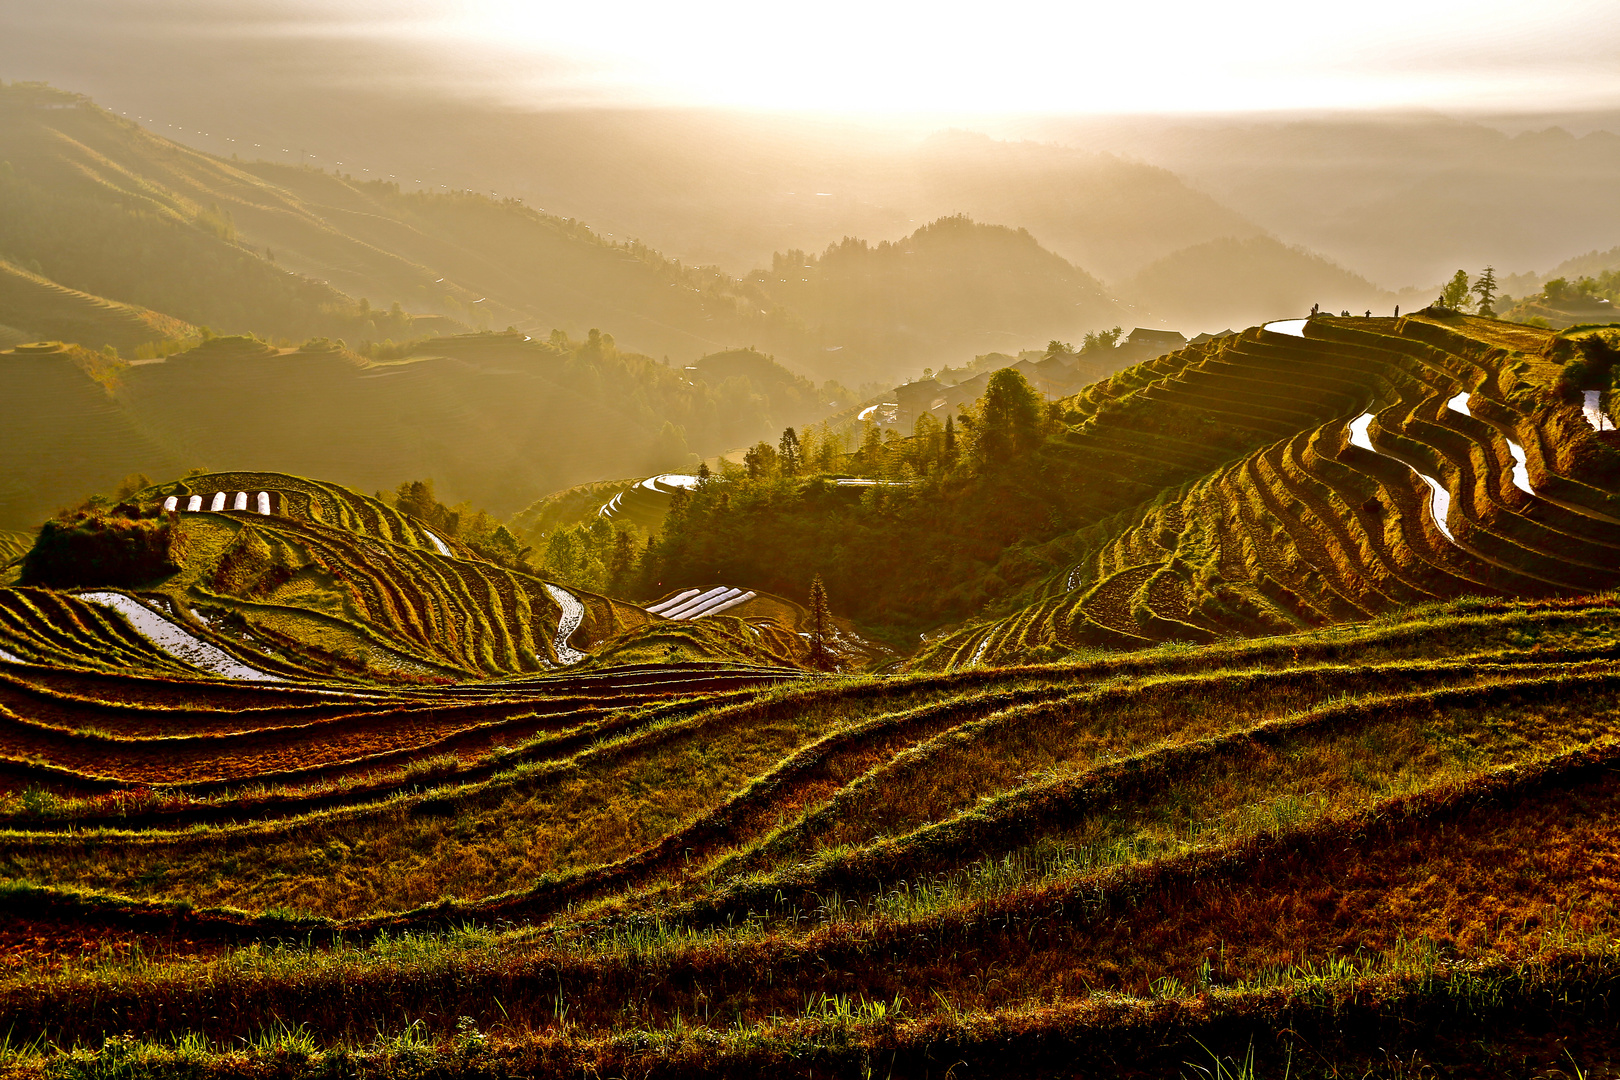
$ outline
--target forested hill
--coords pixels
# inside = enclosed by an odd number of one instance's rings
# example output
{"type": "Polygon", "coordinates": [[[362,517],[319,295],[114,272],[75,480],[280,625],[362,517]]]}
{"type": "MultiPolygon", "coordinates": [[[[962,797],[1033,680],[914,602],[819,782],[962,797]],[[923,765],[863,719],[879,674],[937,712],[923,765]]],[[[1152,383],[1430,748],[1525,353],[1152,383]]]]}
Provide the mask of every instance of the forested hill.
{"type": "Polygon", "coordinates": [[[853,385],[857,371],[867,378],[900,379],[924,367],[942,367],[966,357],[998,350],[1013,352],[1056,338],[1073,338],[1129,319],[1096,278],[1045,248],[1026,230],[975,222],[964,214],[937,219],[898,241],[874,244],[850,237],[818,254],[794,250],[774,255],[770,271],[758,270],[748,279],[775,301],[797,312],[828,357],[822,362],[853,385]]]}
{"type": "Polygon", "coordinates": [[[129,474],[176,475],[189,468],[246,468],[262,460],[366,490],[392,487],[405,477],[434,477],[452,501],[467,499],[504,516],[556,489],[600,478],[691,467],[693,450],[711,453],[769,434],[781,424],[808,424],[825,412],[809,384],[755,388],[745,377],[716,388],[647,357],[620,351],[609,334],[527,341],[524,335],[490,333],[431,339],[373,360],[327,341],[282,350],[248,337],[216,338],[166,360],[128,363],[75,346],[37,345],[0,353],[0,528],[25,528],[93,491],[108,491],[129,474]]]}

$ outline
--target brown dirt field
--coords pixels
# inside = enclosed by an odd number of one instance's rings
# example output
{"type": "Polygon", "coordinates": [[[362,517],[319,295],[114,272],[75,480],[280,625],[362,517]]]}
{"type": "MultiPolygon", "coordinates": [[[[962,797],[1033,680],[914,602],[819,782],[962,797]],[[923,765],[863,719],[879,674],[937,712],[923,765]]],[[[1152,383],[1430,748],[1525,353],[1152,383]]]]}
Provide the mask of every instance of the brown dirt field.
{"type": "Polygon", "coordinates": [[[563,730],[577,723],[582,715],[575,707],[548,711],[556,702],[449,710],[421,710],[382,716],[353,716],[312,726],[230,735],[122,741],[64,736],[12,722],[0,724],[0,755],[39,760],[66,770],[143,785],[208,784],[255,781],[315,772],[336,776],[378,767],[366,759],[417,752],[442,752],[445,740],[459,736],[454,749],[472,754],[499,745],[510,745],[546,730],[563,730]]]}

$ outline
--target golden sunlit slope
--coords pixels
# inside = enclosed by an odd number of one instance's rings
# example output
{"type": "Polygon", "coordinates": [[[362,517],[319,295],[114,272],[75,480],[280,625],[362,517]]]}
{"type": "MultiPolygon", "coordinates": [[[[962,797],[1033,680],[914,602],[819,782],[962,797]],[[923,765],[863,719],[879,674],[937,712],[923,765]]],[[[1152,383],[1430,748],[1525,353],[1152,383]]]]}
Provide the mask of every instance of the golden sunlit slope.
{"type": "Polygon", "coordinates": [[[0,178],[0,251],[63,284],[220,328],[300,337],[313,332],[375,340],[412,336],[411,319],[382,309],[395,303],[484,326],[617,330],[648,352],[693,356],[743,339],[770,342],[772,322],[721,276],[685,270],[639,247],[621,247],[596,238],[583,225],[471,194],[402,192],[396,183],[353,181],[310,170],[222,160],[159,138],[75,95],[15,84],[0,89],[0,141],[10,167],[0,178]]]}
{"type": "MultiPolygon", "coordinates": [[[[66,288],[163,313],[189,323],[300,338],[315,334],[361,338],[409,337],[427,332],[404,312],[374,313],[324,281],[291,273],[243,240],[233,220],[235,209],[256,205],[298,229],[320,228],[287,198],[227,163],[158,138],[72,94],[13,83],[0,91],[0,255],[66,288]]],[[[33,297],[47,318],[61,297],[33,297]]]]}
{"type": "Polygon", "coordinates": [[[1604,592],[1620,586],[1620,452],[1601,402],[1620,352],[1602,331],[1564,335],[1489,319],[1428,313],[1403,319],[1322,317],[1303,322],[1300,335],[1256,327],[1236,337],[1182,350],[1129,370],[1066,402],[1064,442],[1089,453],[1099,497],[1116,512],[1058,545],[1079,555],[1005,618],[962,629],[929,648],[924,665],[964,666],[1086,646],[1130,648],[1167,640],[1204,641],[1361,621],[1412,604],[1465,596],[1564,597],[1604,592]]]}
{"type": "Polygon", "coordinates": [[[132,305],[119,303],[67,288],[4,260],[0,260],[0,324],[18,329],[32,338],[66,340],[97,349],[107,345],[128,352],[143,344],[183,338],[196,333],[196,329],[181,320],[132,305]]]}

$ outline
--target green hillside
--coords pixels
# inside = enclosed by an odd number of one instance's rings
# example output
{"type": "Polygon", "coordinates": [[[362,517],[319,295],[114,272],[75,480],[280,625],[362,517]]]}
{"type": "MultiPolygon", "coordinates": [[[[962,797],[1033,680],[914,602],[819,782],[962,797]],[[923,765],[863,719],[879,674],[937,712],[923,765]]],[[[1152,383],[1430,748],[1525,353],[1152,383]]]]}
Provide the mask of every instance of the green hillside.
{"type": "Polygon", "coordinates": [[[76,95],[25,84],[0,87],[0,142],[9,168],[0,171],[0,252],[67,287],[147,307],[216,329],[295,338],[318,335],[364,340],[402,339],[421,332],[392,304],[484,328],[516,323],[544,334],[557,327],[578,335],[594,325],[612,328],[646,352],[689,357],[743,341],[770,344],[783,325],[721,275],[682,268],[642,248],[605,241],[579,223],[466,192],[411,190],[381,178],[354,179],[311,169],[219,159],[160,138],[76,95]]]}
{"type": "MultiPolygon", "coordinates": [[[[70,93],[13,83],[0,91],[0,255],[64,288],[151,310],[192,324],[296,338],[317,335],[382,338],[412,336],[414,322],[403,314],[373,313],[323,280],[288,272],[250,242],[234,222],[235,214],[260,212],[303,228],[319,228],[283,194],[227,163],[158,138],[70,93]]],[[[41,295],[46,319],[63,302],[61,295],[41,295]]]]}
{"type": "Polygon", "coordinates": [[[1551,277],[1516,300],[1508,296],[1501,297],[1502,317],[1514,321],[1560,329],[1583,325],[1611,323],[1615,320],[1615,302],[1620,299],[1620,266],[1600,270],[1593,276],[1551,277]]]}

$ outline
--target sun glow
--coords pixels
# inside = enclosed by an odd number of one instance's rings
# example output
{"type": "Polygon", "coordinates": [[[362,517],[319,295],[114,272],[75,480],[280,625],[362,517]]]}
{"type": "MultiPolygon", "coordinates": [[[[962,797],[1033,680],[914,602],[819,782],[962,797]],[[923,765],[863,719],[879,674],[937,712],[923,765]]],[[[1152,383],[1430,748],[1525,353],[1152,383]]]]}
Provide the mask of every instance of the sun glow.
{"type": "Polygon", "coordinates": [[[771,5],[715,0],[694,4],[559,5],[518,0],[445,0],[393,20],[396,34],[459,44],[509,96],[581,102],[702,105],[848,112],[1164,112],[1429,106],[1485,108],[1611,104],[1620,99],[1620,24],[1611,5],[1574,0],[1551,4],[1369,1],[1348,14],[1344,8],[1273,3],[1140,5],[1054,4],[1018,0],[993,7],[959,2],[923,5],[843,0],[771,5]]]}

